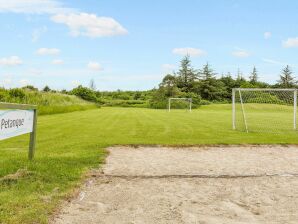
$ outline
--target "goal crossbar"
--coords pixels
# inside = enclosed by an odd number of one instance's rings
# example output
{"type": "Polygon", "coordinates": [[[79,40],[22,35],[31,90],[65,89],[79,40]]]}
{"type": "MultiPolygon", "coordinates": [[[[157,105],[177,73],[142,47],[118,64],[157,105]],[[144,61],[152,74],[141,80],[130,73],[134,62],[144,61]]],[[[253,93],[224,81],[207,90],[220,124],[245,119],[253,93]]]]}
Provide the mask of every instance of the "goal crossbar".
{"type": "Polygon", "coordinates": [[[234,88],[233,90],[237,91],[241,90],[239,91],[293,91],[293,92],[298,89],[285,89],[287,88],[283,89],[278,89],[262,88],[234,88]]]}

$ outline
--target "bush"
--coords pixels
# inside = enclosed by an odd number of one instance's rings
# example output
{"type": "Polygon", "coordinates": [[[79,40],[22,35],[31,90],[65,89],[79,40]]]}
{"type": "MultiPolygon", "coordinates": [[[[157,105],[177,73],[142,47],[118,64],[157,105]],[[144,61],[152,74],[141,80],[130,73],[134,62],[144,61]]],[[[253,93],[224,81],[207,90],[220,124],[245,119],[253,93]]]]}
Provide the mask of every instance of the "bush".
{"type": "Polygon", "coordinates": [[[96,98],[96,94],[95,91],[92,90],[86,87],[84,87],[80,85],[76,88],[74,88],[71,92],[71,94],[75,95],[85,100],[93,102],[99,102],[97,96],[96,98]]]}
{"type": "Polygon", "coordinates": [[[210,105],[212,103],[210,101],[206,100],[201,100],[200,103],[200,105],[210,105]]]}
{"type": "Polygon", "coordinates": [[[43,89],[44,92],[50,92],[52,90],[48,87],[50,86],[45,86],[43,89]]]}
{"type": "Polygon", "coordinates": [[[38,91],[38,88],[35,87],[31,85],[28,85],[21,88],[25,90],[38,91]]]}
{"type": "Polygon", "coordinates": [[[25,91],[22,89],[17,88],[9,90],[9,96],[12,98],[14,98],[18,101],[16,102],[20,102],[24,100],[25,98],[25,91]]]}

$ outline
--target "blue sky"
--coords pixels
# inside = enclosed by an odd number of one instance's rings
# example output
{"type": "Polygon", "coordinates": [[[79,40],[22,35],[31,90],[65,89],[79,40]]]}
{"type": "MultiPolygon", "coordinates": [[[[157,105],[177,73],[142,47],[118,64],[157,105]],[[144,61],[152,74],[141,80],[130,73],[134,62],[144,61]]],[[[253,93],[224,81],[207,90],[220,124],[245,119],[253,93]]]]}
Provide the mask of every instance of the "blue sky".
{"type": "Polygon", "coordinates": [[[125,0],[86,0],[82,1],[74,0],[0,0],[1,49],[0,54],[0,85],[8,88],[31,84],[40,88],[46,85],[56,89],[69,89],[79,84],[88,85],[90,79],[94,79],[99,90],[139,90],[150,89],[158,85],[164,75],[178,68],[179,62],[184,54],[190,54],[194,67],[199,68],[208,61],[218,74],[230,72],[235,76],[239,68],[247,78],[253,66],[257,67],[261,81],[272,83],[276,81],[282,68],[288,63],[296,75],[298,71],[298,1],[250,0],[222,0],[189,0],[181,1],[169,0],[155,1],[125,0]]]}

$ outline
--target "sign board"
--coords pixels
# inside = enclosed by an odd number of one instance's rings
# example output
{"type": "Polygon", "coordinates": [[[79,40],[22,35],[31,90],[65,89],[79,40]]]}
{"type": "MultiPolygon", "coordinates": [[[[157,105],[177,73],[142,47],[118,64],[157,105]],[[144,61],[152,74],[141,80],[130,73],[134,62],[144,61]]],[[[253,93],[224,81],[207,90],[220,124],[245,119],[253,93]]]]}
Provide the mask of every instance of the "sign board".
{"type": "Polygon", "coordinates": [[[31,161],[34,157],[35,149],[36,137],[37,115],[37,107],[33,105],[20,104],[0,103],[0,140],[2,140],[21,135],[25,134],[30,133],[29,153],[28,156],[31,161]]]}
{"type": "Polygon", "coordinates": [[[0,140],[6,139],[17,136],[29,133],[31,133],[33,130],[34,110],[0,110],[0,140]]]}

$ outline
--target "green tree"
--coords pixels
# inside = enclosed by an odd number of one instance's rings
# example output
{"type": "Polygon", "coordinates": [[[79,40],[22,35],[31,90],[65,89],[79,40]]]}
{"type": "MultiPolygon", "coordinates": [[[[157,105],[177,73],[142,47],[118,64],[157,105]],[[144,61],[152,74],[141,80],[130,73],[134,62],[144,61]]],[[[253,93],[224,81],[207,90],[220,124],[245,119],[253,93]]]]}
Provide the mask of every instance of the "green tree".
{"type": "Polygon", "coordinates": [[[256,67],[254,65],[253,70],[249,78],[250,79],[250,83],[254,85],[257,84],[258,80],[258,75],[256,67]]]}
{"type": "Polygon", "coordinates": [[[207,64],[203,66],[199,73],[200,77],[200,79],[196,86],[197,91],[193,91],[198,93],[203,99],[208,100],[215,101],[213,100],[219,101],[227,97],[227,91],[225,85],[221,80],[217,80],[215,77],[216,74],[208,63],[207,64]]]}
{"type": "Polygon", "coordinates": [[[184,92],[190,92],[194,84],[195,80],[199,79],[198,78],[198,73],[191,65],[191,61],[189,56],[185,56],[181,61],[181,63],[179,71],[176,73],[175,74],[177,77],[177,87],[181,89],[184,92]]]}
{"type": "Polygon", "coordinates": [[[238,67],[237,74],[237,79],[235,80],[245,80],[243,76],[243,74],[239,68],[238,67]]]}
{"type": "Polygon", "coordinates": [[[236,80],[233,79],[231,73],[228,72],[227,75],[223,75],[220,80],[222,82],[223,82],[229,95],[230,98],[231,96],[233,87],[234,88],[239,87],[241,86],[237,86],[237,84],[236,80]]]}
{"type": "Polygon", "coordinates": [[[204,68],[199,71],[199,76],[201,80],[205,80],[212,79],[214,78],[216,74],[214,73],[213,68],[212,70],[209,64],[210,63],[205,63],[207,64],[202,67],[204,68]]]}
{"type": "Polygon", "coordinates": [[[296,83],[295,78],[291,75],[293,75],[293,73],[290,67],[289,66],[288,64],[282,71],[281,75],[280,76],[280,80],[278,80],[279,85],[282,87],[288,88],[290,87],[294,87],[296,83]]]}
{"type": "Polygon", "coordinates": [[[168,74],[163,78],[162,82],[159,86],[164,89],[164,93],[166,97],[172,97],[176,96],[179,91],[179,90],[177,86],[177,81],[175,76],[170,74],[168,74]]]}
{"type": "Polygon", "coordinates": [[[52,90],[49,88],[50,87],[46,85],[43,89],[44,92],[50,92],[52,90]]]}
{"type": "Polygon", "coordinates": [[[213,101],[221,101],[227,98],[228,98],[228,93],[225,84],[221,81],[214,78],[212,78],[205,80],[201,80],[198,84],[199,95],[203,98],[202,99],[213,101]]]}
{"type": "Polygon", "coordinates": [[[140,91],[136,91],[133,96],[134,101],[135,100],[138,100],[142,98],[142,93],[140,91]]]}
{"type": "Polygon", "coordinates": [[[77,86],[79,87],[74,88],[71,92],[72,95],[75,95],[85,100],[94,102],[98,102],[98,100],[94,91],[86,87],[84,87],[81,85],[77,86]]]}
{"type": "Polygon", "coordinates": [[[96,85],[94,79],[91,79],[89,84],[89,88],[94,91],[96,91],[96,85]]]}
{"type": "Polygon", "coordinates": [[[237,73],[237,77],[235,81],[235,87],[239,88],[240,87],[246,84],[247,83],[248,83],[246,79],[244,78],[242,73],[240,69],[238,67],[237,73]]]}

